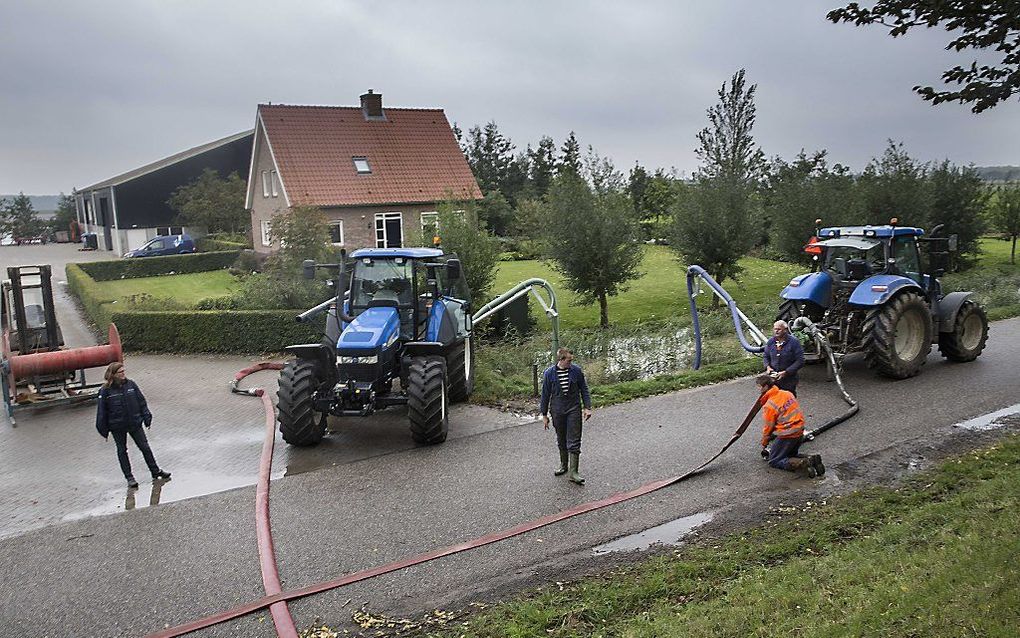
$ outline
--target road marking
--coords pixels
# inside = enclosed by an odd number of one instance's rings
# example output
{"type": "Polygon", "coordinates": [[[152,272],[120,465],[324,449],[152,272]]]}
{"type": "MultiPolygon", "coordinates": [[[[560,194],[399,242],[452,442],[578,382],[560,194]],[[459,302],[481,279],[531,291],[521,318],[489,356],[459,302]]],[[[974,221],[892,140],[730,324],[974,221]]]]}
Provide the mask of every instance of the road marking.
{"type": "Polygon", "coordinates": [[[958,423],[953,426],[965,429],[979,431],[991,430],[1003,427],[1007,423],[998,421],[1004,417],[1020,413],[1020,404],[1015,404],[1006,408],[958,423]]]}

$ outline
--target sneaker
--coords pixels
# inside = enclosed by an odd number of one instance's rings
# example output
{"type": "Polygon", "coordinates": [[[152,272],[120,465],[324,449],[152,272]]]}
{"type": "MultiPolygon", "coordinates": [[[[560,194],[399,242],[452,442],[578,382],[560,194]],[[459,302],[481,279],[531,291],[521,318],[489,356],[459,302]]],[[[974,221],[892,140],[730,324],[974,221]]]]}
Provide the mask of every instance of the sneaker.
{"type": "Polygon", "coordinates": [[[131,488],[138,488],[139,486],[138,482],[137,482],[133,476],[128,476],[127,478],[126,476],[128,487],[131,488]]]}
{"type": "Polygon", "coordinates": [[[156,480],[160,479],[167,480],[171,479],[171,473],[161,470],[160,470],[152,474],[153,479],[156,480]]]}

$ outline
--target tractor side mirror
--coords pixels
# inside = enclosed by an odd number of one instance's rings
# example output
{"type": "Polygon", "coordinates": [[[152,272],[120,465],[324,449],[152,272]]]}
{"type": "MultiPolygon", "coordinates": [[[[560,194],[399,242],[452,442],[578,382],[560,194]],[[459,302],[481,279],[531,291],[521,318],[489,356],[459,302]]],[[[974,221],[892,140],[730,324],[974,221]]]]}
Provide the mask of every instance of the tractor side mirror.
{"type": "Polygon", "coordinates": [[[459,259],[451,259],[446,262],[446,272],[448,280],[452,281],[460,279],[462,276],[462,267],[459,259]]]}
{"type": "Polygon", "coordinates": [[[304,260],[302,263],[303,277],[308,280],[315,279],[315,267],[316,265],[314,260],[304,260]]]}
{"type": "Polygon", "coordinates": [[[957,252],[958,248],[958,234],[951,234],[948,238],[948,250],[951,252],[957,252]]]}

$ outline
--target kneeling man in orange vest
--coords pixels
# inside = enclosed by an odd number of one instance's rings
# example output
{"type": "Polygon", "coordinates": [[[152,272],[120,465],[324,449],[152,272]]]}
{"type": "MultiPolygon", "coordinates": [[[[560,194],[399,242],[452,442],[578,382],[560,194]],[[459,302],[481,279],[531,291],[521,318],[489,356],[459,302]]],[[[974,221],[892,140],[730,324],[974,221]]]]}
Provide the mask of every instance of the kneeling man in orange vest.
{"type": "Polygon", "coordinates": [[[821,476],[825,471],[821,456],[816,454],[807,456],[798,454],[804,431],[804,418],[797,398],[790,392],[782,389],[775,385],[775,380],[770,374],[763,374],[756,377],[756,382],[763,397],[763,408],[764,424],[761,442],[764,457],[767,449],[768,464],[774,468],[786,470],[811,477],[821,476]],[[769,444],[774,436],[774,441],[769,448],[769,444]]]}

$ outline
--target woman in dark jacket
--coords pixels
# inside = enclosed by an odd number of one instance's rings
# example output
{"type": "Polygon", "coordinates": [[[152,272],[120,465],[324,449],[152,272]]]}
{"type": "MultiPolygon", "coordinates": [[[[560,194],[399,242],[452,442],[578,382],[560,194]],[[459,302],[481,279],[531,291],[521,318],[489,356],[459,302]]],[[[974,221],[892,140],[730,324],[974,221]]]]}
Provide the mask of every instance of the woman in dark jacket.
{"type": "Polygon", "coordinates": [[[152,415],[147,406],[145,399],[136,383],[127,379],[124,364],[119,362],[109,364],[104,376],[105,382],[99,393],[96,426],[99,433],[105,439],[112,433],[117,447],[117,453],[121,468],[130,488],[137,488],[138,484],[133,475],[127,451],[127,438],[129,434],[141,452],[154,479],[169,479],[171,474],[160,469],[151,450],[142,426],[151,427],[152,415]]]}

